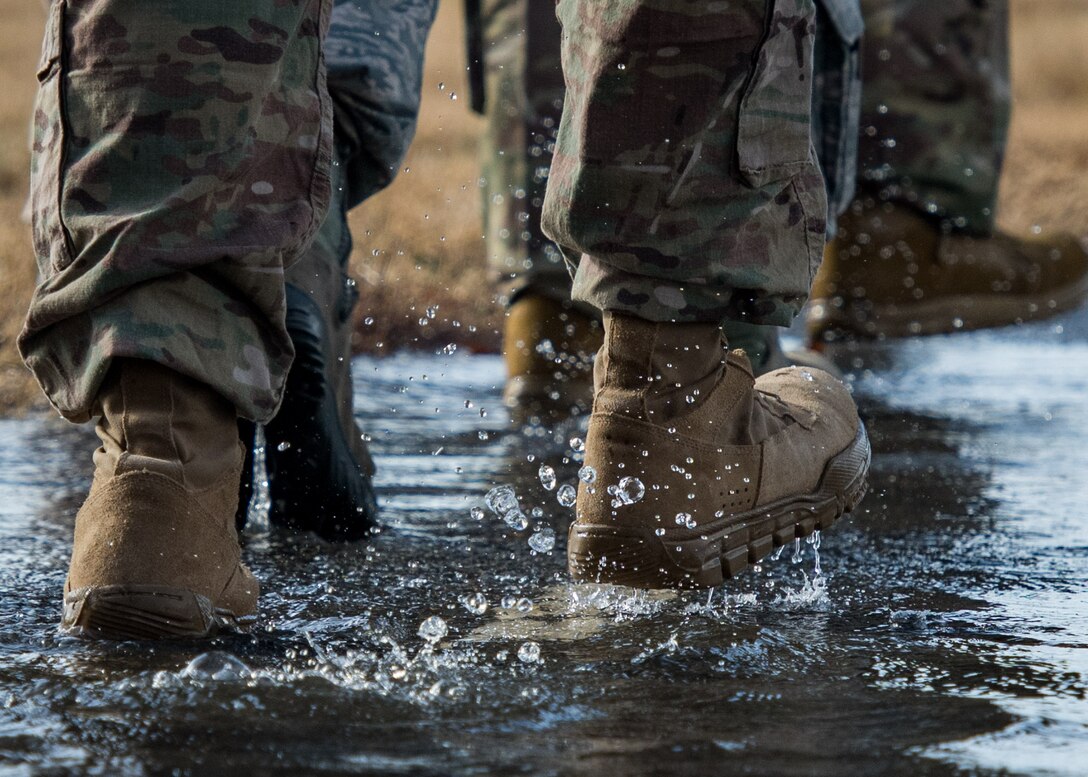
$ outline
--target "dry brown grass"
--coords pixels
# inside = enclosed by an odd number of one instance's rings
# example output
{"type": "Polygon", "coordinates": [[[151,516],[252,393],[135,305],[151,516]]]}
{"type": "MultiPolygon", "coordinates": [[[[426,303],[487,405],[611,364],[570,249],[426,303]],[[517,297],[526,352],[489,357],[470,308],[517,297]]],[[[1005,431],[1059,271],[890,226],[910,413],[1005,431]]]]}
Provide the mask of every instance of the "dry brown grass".
{"type": "Polygon", "coordinates": [[[16,354],[14,342],[36,279],[28,227],[19,219],[26,194],[29,162],[28,141],[29,118],[36,85],[35,75],[45,14],[39,3],[22,0],[0,0],[0,39],[4,42],[0,50],[0,135],[0,411],[26,407],[39,396],[16,354]]]}
{"type": "MultiPolygon", "coordinates": [[[[478,205],[476,142],[483,125],[468,109],[458,1],[444,0],[428,49],[422,113],[418,135],[403,173],[391,187],[355,211],[351,217],[357,245],[351,264],[362,289],[358,348],[382,353],[405,346],[440,347],[451,341],[483,350],[496,347],[501,317],[486,280],[478,205]],[[437,316],[426,326],[418,325],[427,308],[437,305],[437,316]]],[[[1007,228],[1021,233],[1034,227],[1088,233],[1088,69],[1088,4],[1081,0],[1013,0],[1012,39],[1015,111],[1001,196],[1000,222],[1007,228]]],[[[19,364],[13,342],[34,282],[28,228],[17,220],[26,191],[26,135],[43,14],[39,4],[25,0],[0,0],[0,83],[5,85],[0,107],[0,393],[0,409],[23,407],[35,394],[19,364]]]]}
{"type": "Polygon", "coordinates": [[[1013,0],[1011,34],[1014,111],[1000,195],[999,220],[1003,228],[1022,233],[1037,227],[1045,231],[1065,230],[1088,236],[1088,54],[1088,4],[1081,0],[1013,0]]]}

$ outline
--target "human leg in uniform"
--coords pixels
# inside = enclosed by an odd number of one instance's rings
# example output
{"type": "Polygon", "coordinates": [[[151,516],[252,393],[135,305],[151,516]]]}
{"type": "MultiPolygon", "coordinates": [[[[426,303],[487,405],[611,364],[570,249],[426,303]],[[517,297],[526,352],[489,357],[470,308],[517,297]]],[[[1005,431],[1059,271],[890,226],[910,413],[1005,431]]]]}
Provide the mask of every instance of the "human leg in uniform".
{"type": "Polygon", "coordinates": [[[749,0],[733,3],[634,0],[605,4],[581,0],[560,0],[567,95],[544,205],[544,226],[576,269],[573,297],[602,311],[606,339],[595,363],[595,393],[584,461],[597,472],[595,483],[581,482],[567,557],[574,579],[656,588],[714,586],[782,544],[828,526],[857,503],[865,491],[869,442],[849,393],[841,383],[818,369],[786,368],[755,378],[745,354],[727,349],[722,322],[787,326],[803,303],[823,250],[827,221],[825,186],[812,142],[812,101],[816,7],[806,0],[749,0]]]}
{"type": "Polygon", "coordinates": [[[858,196],[843,215],[812,292],[813,304],[807,321],[811,338],[818,341],[844,336],[899,337],[998,326],[1045,318],[1080,304],[1088,294],[1088,255],[1082,242],[1067,234],[1022,239],[995,229],[996,200],[1010,112],[1007,0],[932,2],[917,0],[862,0],[866,26],[863,48],[863,87],[858,196]]]}

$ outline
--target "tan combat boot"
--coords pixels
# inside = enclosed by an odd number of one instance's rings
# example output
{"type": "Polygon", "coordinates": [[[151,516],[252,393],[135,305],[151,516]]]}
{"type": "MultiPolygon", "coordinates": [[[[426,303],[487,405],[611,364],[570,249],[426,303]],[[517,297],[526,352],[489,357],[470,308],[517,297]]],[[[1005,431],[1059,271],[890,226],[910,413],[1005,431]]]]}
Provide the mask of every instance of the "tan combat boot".
{"type": "Polygon", "coordinates": [[[903,337],[1009,325],[1048,317],[1079,305],[1088,295],[1088,253],[1079,241],[1068,234],[1027,241],[1000,233],[987,237],[942,232],[938,223],[905,206],[863,199],[856,200],[840,220],[838,236],[828,245],[822,266],[813,285],[807,326],[812,342],[831,339],[840,334],[865,337],[903,337]]]}
{"type": "MultiPolygon", "coordinates": [[[[602,344],[603,330],[600,322],[548,298],[536,295],[525,295],[510,307],[505,325],[503,350],[508,376],[503,398],[508,407],[534,414],[548,412],[561,414],[584,413],[591,407],[593,358],[602,344]]],[[[806,348],[783,352],[779,336],[780,327],[732,323],[725,327],[728,342],[746,351],[756,375],[791,365],[817,367],[841,378],[838,368],[820,353],[806,348]]]]}
{"type": "Polygon", "coordinates": [[[656,324],[620,314],[605,314],[605,341],[595,367],[596,389],[584,460],[596,473],[595,483],[580,483],[576,519],[569,530],[568,563],[575,580],[653,588],[713,587],[771,552],[773,548],[826,527],[855,506],[865,493],[870,454],[868,439],[846,387],[823,371],[795,367],[779,370],[755,380],[741,351],[726,352],[719,328],[712,324],[656,324]]]}
{"type": "Polygon", "coordinates": [[[579,413],[588,411],[592,400],[592,359],[602,342],[602,328],[599,322],[571,307],[542,296],[527,294],[517,299],[508,311],[504,328],[503,351],[508,375],[503,401],[510,407],[529,413],[579,413]]]}
{"type": "Polygon", "coordinates": [[[202,638],[223,629],[245,630],[255,621],[259,586],[242,562],[234,520],[243,450],[238,438],[234,406],[206,386],[149,361],[117,360],[99,394],[97,411],[101,416],[96,431],[103,445],[94,453],[95,475],[90,494],[77,514],[73,552],[64,597],[62,629],[79,636],[110,639],[202,638]]]}

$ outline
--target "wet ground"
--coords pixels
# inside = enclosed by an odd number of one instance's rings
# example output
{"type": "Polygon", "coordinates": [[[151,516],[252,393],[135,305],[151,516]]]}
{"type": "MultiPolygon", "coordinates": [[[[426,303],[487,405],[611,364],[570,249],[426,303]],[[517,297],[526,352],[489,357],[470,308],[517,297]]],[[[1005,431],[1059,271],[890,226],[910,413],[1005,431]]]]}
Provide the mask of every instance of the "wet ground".
{"type": "Polygon", "coordinates": [[[574,483],[577,464],[568,439],[581,434],[577,424],[554,431],[514,428],[499,401],[500,360],[460,353],[357,361],[358,410],[380,464],[383,531],[367,544],[339,547],[254,525],[244,555],[264,583],[260,631],[203,645],[86,644],[60,635],[56,626],[72,521],[87,482],[93,438],[86,431],[41,418],[0,421],[0,774],[438,774],[1083,775],[1088,773],[1088,452],[1088,311],[1042,325],[869,347],[841,355],[874,441],[872,490],[860,509],[812,545],[803,543],[744,579],[712,593],[654,594],[570,584],[564,574],[563,533],[571,514],[536,478],[541,462],[555,467],[561,483],[574,483]],[[535,526],[517,534],[490,513],[477,517],[485,493],[496,484],[513,484],[535,526]],[[547,546],[548,527],[560,536],[552,552],[533,551],[547,546]]]}

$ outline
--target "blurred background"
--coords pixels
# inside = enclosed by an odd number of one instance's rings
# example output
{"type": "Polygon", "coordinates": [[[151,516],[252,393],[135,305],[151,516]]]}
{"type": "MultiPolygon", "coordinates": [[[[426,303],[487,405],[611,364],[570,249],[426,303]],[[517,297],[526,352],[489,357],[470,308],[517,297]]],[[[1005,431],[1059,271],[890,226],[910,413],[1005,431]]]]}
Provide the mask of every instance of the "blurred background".
{"type": "MultiPolygon", "coordinates": [[[[389,188],[354,211],[351,218],[356,244],[351,265],[362,295],[357,314],[357,351],[386,354],[409,346],[437,350],[451,342],[483,352],[499,348],[502,313],[487,283],[479,204],[477,141],[484,124],[468,108],[461,0],[442,0],[428,48],[419,131],[400,177],[389,188]],[[437,308],[433,319],[425,317],[427,308],[437,308]]],[[[1082,235],[1088,233],[1088,6],[1086,0],[1011,0],[1014,113],[1000,198],[999,223],[1019,234],[1063,229],[1082,235]]],[[[36,278],[28,226],[20,220],[29,173],[28,128],[36,81],[34,77],[45,15],[42,4],[33,0],[0,0],[0,249],[0,412],[16,412],[41,402],[13,346],[36,278]]]]}

